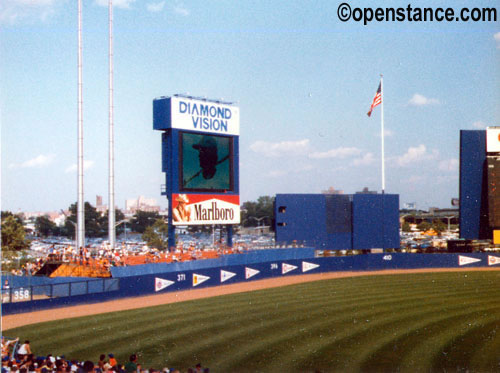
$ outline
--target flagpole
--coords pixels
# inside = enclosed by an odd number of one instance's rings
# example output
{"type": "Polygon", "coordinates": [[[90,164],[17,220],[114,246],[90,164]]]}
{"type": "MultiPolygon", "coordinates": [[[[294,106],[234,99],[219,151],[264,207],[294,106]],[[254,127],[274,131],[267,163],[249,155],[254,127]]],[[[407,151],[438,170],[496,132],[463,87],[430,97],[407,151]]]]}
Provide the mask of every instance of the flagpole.
{"type": "Polygon", "coordinates": [[[380,83],[381,91],[381,145],[382,151],[381,149],[382,156],[381,154],[382,170],[382,194],[386,193],[385,192],[385,157],[384,152],[385,154],[384,147],[384,105],[383,84],[383,76],[381,73],[380,77],[381,77],[380,83]]]}

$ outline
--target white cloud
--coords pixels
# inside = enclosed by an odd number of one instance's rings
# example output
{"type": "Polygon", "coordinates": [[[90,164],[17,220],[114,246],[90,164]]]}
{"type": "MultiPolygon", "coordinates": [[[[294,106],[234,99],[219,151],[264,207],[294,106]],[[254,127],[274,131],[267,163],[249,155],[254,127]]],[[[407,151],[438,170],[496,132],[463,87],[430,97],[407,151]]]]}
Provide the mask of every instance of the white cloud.
{"type": "Polygon", "coordinates": [[[458,159],[453,159],[455,158],[451,159],[440,161],[438,166],[439,170],[444,171],[457,171],[458,169],[459,162],[458,159]]]}
{"type": "Polygon", "coordinates": [[[273,171],[269,171],[267,174],[268,177],[277,178],[285,176],[289,173],[288,171],[280,170],[271,170],[273,171]]]}
{"type": "Polygon", "coordinates": [[[155,3],[151,3],[147,4],[147,10],[150,12],[155,12],[153,13],[159,12],[163,10],[165,5],[165,1],[160,1],[162,2],[155,3]]]}
{"type": "Polygon", "coordinates": [[[310,154],[309,153],[309,158],[315,159],[338,158],[345,158],[351,156],[358,155],[362,152],[360,149],[353,147],[339,147],[341,148],[332,149],[328,151],[324,152],[314,152],[310,154]]]}
{"type": "Polygon", "coordinates": [[[309,149],[309,139],[304,139],[297,141],[284,141],[276,143],[267,142],[263,141],[257,141],[250,145],[250,149],[255,152],[263,155],[267,157],[281,157],[293,155],[302,155],[306,153],[309,149]]]}
{"type": "MultiPolygon", "coordinates": [[[[84,160],[84,170],[87,170],[94,166],[94,161],[90,160],[84,160]]],[[[65,173],[69,173],[76,172],[77,170],[77,164],[74,164],[66,168],[65,173]]]]}
{"type": "Polygon", "coordinates": [[[458,174],[454,173],[456,174],[448,175],[439,175],[435,180],[437,184],[449,184],[457,181],[458,179],[458,174]]]}
{"type": "Polygon", "coordinates": [[[47,166],[52,163],[55,158],[55,154],[51,154],[45,155],[41,154],[41,155],[31,159],[19,164],[14,164],[14,163],[9,165],[9,168],[38,168],[47,166]]]}
{"type": "Polygon", "coordinates": [[[415,106],[435,105],[440,103],[438,99],[432,98],[428,98],[420,94],[416,93],[415,93],[411,99],[409,100],[408,104],[414,106],[415,106]]]}
{"type": "Polygon", "coordinates": [[[477,121],[472,124],[472,126],[475,128],[480,129],[484,129],[488,126],[483,122],[481,121],[477,121]]]}
{"type": "Polygon", "coordinates": [[[310,171],[316,168],[311,165],[305,165],[301,167],[297,167],[290,170],[282,170],[284,169],[277,170],[273,170],[269,171],[266,175],[269,177],[276,178],[282,177],[291,174],[298,174],[310,171]]]}
{"type": "Polygon", "coordinates": [[[188,10],[182,2],[178,2],[174,7],[174,12],[177,14],[184,16],[188,16],[190,13],[189,8],[188,10]]]}
{"type": "MultiPolygon", "coordinates": [[[[135,2],[135,0],[113,0],[113,6],[118,8],[129,9],[131,4],[135,2]]],[[[109,0],[95,0],[95,3],[100,6],[107,7],[109,6],[109,0]]]]}
{"type": "Polygon", "coordinates": [[[498,32],[493,35],[495,36],[493,36],[497,44],[497,48],[500,49],[500,32],[498,32]]]}
{"type": "Polygon", "coordinates": [[[362,166],[369,165],[374,163],[375,159],[372,153],[368,152],[370,153],[366,153],[362,158],[356,159],[352,162],[352,165],[355,166],[362,166]]]}
{"type": "Polygon", "coordinates": [[[63,0],[0,0],[0,24],[15,24],[24,21],[33,21],[35,20],[44,22],[55,13],[57,6],[63,3],[63,0]]]}
{"type": "Polygon", "coordinates": [[[394,135],[394,132],[392,130],[388,129],[384,129],[384,137],[390,137],[394,135]]]}
{"type": "Polygon", "coordinates": [[[413,175],[407,179],[403,180],[402,179],[402,183],[409,184],[418,184],[423,182],[426,181],[426,177],[421,175],[413,175]]]}
{"type": "Polygon", "coordinates": [[[419,161],[435,159],[439,153],[436,151],[434,151],[430,154],[428,153],[425,145],[422,144],[416,147],[410,147],[406,153],[398,158],[397,159],[397,164],[403,167],[415,162],[419,162],[419,161]]]}

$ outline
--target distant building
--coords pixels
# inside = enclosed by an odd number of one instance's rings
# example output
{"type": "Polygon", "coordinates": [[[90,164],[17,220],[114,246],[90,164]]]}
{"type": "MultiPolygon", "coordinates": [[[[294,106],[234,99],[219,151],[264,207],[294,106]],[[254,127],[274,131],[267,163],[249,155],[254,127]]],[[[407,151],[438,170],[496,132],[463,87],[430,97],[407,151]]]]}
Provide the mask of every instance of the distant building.
{"type": "Polygon", "coordinates": [[[456,208],[450,208],[440,209],[435,207],[431,207],[428,211],[420,211],[406,209],[401,211],[400,216],[400,220],[401,224],[407,223],[412,224],[419,224],[425,221],[431,223],[435,222],[439,220],[446,224],[455,225],[459,224],[459,210],[456,208]]]}
{"type": "Polygon", "coordinates": [[[142,211],[151,212],[160,212],[160,207],[155,199],[151,198],[145,198],[144,196],[140,196],[136,199],[126,199],[125,214],[135,214],[138,210],[142,211]]]}
{"type": "Polygon", "coordinates": [[[105,214],[108,208],[107,209],[107,205],[103,205],[102,200],[103,202],[103,197],[98,195],[96,197],[96,206],[95,206],[97,211],[102,214],[105,214]]]}
{"type": "Polygon", "coordinates": [[[356,192],[356,194],[377,194],[377,191],[370,191],[368,187],[365,187],[361,190],[363,191],[356,192]]]}
{"type": "MultiPolygon", "coordinates": [[[[35,221],[38,217],[46,216],[53,222],[58,226],[63,226],[66,219],[65,215],[63,213],[54,211],[49,211],[51,212],[26,212],[22,213],[24,222],[28,224],[35,221]]],[[[69,211],[66,212],[69,214],[69,211]]]]}
{"type": "Polygon", "coordinates": [[[330,186],[327,190],[323,190],[322,193],[323,194],[330,194],[334,195],[343,194],[345,193],[341,190],[336,190],[334,187],[330,186]]]}

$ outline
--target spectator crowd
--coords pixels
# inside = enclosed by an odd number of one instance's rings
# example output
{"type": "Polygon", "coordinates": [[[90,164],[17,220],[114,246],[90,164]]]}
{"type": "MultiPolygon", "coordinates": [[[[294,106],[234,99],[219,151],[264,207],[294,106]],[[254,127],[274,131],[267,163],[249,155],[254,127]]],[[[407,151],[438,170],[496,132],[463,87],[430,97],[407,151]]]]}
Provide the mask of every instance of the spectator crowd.
{"type": "MultiPolygon", "coordinates": [[[[97,362],[68,359],[64,356],[54,356],[51,354],[44,356],[37,356],[31,350],[30,342],[27,340],[22,343],[19,342],[19,338],[11,339],[2,336],[2,364],[1,373],[182,373],[179,369],[164,367],[160,369],[150,367],[146,368],[145,365],[140,363],[137,354],[131,354],[127,362],[119,362],[111,352],[107,355],[101,354],[97,362]]],[[[209,373],[209,368],[205,368],[199,363],[182,372],[193,373],[209,373]]]]}

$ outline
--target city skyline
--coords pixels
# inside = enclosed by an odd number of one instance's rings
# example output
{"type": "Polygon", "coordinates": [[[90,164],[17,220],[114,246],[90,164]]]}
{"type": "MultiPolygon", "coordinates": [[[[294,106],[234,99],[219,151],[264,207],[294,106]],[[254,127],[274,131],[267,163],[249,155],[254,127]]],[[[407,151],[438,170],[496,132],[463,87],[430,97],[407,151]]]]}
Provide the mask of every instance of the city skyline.
{"type": "MultiPolygon", "coordinates": [[[[240,163],[241,202],[282,193],[318,193],[331,187],[353,193],[366,187],[380,192],[380,107],[375,107],[370,118],[366,115],[378,87],[381,72],[384,76],[386,193],[400,193],[400,208],[406,203],[416,203],[417,208],[450,207],[452,198],[458,197],[459,129],[481,129],[499,124],[500,30],[496,22],[470,22],[448,23],[431,22],[341,23],[337,17],[337,4],[325,1],[316,2],[292,1],[285,5],[261,1],[237,4],[224,1],[212,4],[199,1],[146,1],[116,0],[114,13],[115,113],[115,199],[124,202],[129,195],[146,195],[156,199],[163,210],[168,204],[160,189],[165,180],[161,167],[161,134],[152,128],[152,99],[182,93],[237,102],[241,112],[240,163]]],[[[64,209],[76,201],[77,51],[76,4],[59,0],[29,4],[18,0],[7,0],[0,5],[1,88],[0,94],[2,137],[2,210],[45,211],[64,209]]],[[[85,201],[93,202],[96,195],[107,195],[107,1],[98,0],[84,3],[83,17],[85,201]]],[[[484,0],[473,6],[492,6],[484,0]]],[[[440,6],[438,1],[430,1],[426,6],[440,6]]],[[[453,7],[467,6],[467,2],[459,1],[453,7]]],[[[396,1],[393,6],[407,5],[396,1]]]]}

